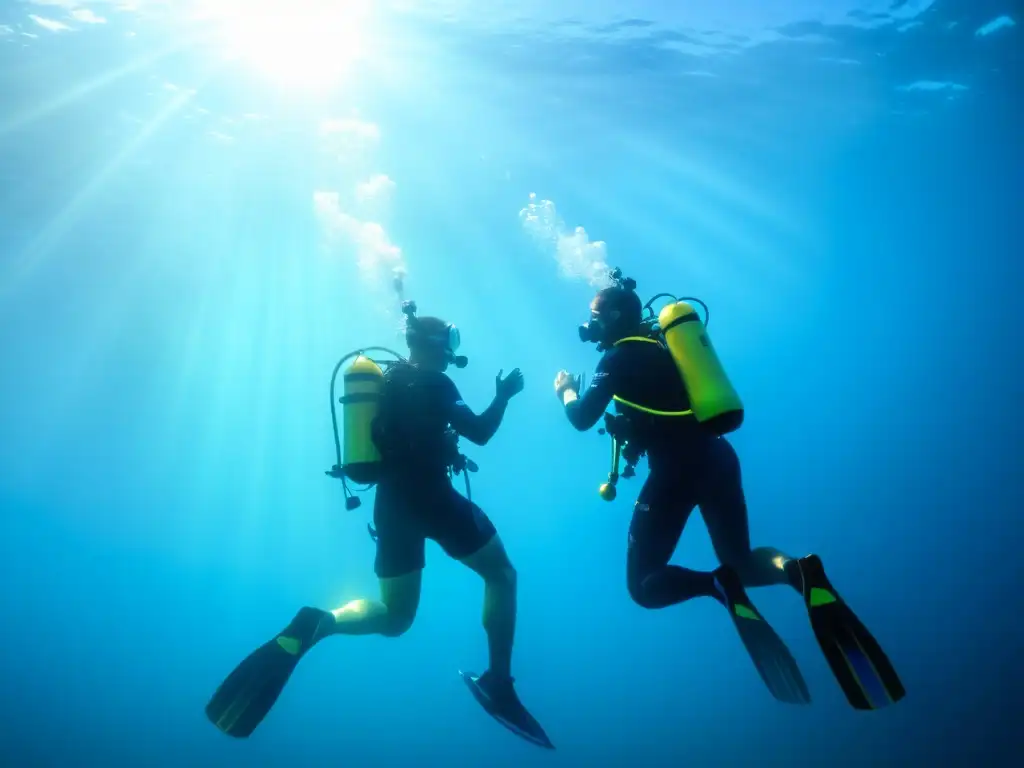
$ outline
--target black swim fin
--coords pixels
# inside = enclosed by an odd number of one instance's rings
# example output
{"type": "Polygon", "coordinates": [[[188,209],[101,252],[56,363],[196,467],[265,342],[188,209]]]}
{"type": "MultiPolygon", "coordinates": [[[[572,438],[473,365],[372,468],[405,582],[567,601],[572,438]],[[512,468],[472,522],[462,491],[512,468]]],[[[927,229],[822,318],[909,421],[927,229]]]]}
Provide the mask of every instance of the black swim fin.
{"type": "Polygon", "coordinates": [[[514,688],[512,680],[499,681],[487,673],[481,676],[461,671],[459,672],[473,696],[489,715],[509,730],[524,739],[540,747],[553,750],[554,746],[540,724],[529,712],[519,700],[514,688]]]}
{"type": "Polygon", "coordinates": [[[250,736],[274,705],[300,659],[322,636],[321,628],[329,621],[333,625],[333,616],[329,613],[315,608],[303,607],[286,628],[243,660],[218,688],[205,708],[207,718],[220,730],[231,737],[244,738],[250,736]]]}
{"type": "Polygon", "coordinates": [[[889,659],[876,640],[838,594],[826,576],[820,558],[812,554],[802,558],[785,562],[785,570],[791,581],[803,594],[814,633],[833,673],[849,702],[855,709],[866,710],[878,709],[895,703],[905,696],[906,691],[889,659]]]}
{"type": "Polygon", "coordinates": [[[714,572],[715,584],[745,647],[763,681],[774,698],[785,703],[806,705],[812,700],[807,685],[797,664],[789,649],[755,607],[748,597],[736,572],[728,566],[722,566],[714,572]]]}

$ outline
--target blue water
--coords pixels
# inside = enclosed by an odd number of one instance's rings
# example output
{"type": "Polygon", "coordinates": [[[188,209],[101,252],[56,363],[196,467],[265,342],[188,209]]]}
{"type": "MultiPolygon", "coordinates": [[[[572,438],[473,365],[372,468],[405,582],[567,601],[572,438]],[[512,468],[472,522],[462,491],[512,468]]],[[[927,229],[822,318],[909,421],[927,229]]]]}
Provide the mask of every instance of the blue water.
{"type": "MultiPolygon", "coordinates": [[[[604,0],[289,4],[191,3],[0,1],[0,578],[0,761],[6,766],[504,766],[1009,765],[1022,673],[1019,378],[1022,211],[1021,14],[1009,0],[811,0],[611,3],[604,0]],[[702,297],[711,307],[710,332],[748,411],[734,442],[743,464],[754,543],[821,555],[836,586],[888,650],[909,692],[899,705],[873,714],[852,711],[828,672],[798,597],[788,589],[756,590],[752,597],[799,659],[815,700],[808,709],[772,701],[719,605],[707,600],[650,613],[631,603],[624,582],[626,527],[644,470],[608,505],[595,493],[607,470],[607,439],[571,430],[551,392],[557,370],[592,371],[597,355],[575,338],[602,265],[622,265],[645,296],[664,290],[702,297]],[[457,323],[471,366],[452,375],[473,408],[486,407],[498,369],[522,368],[527,384],[491,445],[468,452],[480,464],[473,495],[494,520],[520,575],[516,686],[559,748],[545,753],[507,733],[478,710],[456,673],[486,666],[479,579],[430,545],[420,615],[404,638],[331,638],[304,660],[272,713],[249,741],[231,741],[207,723],[202,707],[231,667],[306,604],[329,607],[376,593],[367,495],[360,512],[345,512],[340,485],[323,474],[334,462],[326,386],[336,359],[361,344],[402,344],[391,275],[397,267],[422,311],[457,323]]],[[[674,561],[703,569],[716,565],[705,530],[694,515],[674,561]]]]}

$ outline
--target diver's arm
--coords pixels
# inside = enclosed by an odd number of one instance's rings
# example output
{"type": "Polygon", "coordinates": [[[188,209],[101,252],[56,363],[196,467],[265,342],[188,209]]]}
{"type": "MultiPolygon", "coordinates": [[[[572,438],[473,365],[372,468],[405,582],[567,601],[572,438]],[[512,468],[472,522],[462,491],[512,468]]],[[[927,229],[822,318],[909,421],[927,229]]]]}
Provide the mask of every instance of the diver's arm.
{"type": "Polygon", "coordinates": [[[599,364],[589,386],[581,396],[575,397],[572,389],[566,391],[563,396],[566,415],[574,428],[580,431],[587,431],[597,424],[605,412],[613,397],[614,393],[608,362],[609,357],[605,357],[599,364]]]}
{"type": "Polygon", "coordinates": [[[454,403],[450,419],[450,425],[460,435],[476,445],[483,446],[494,436],[501,423],[509,401],[505,398],[497,396],[484,412],[478,415],[473,412],[460,398],[454,403]]]}

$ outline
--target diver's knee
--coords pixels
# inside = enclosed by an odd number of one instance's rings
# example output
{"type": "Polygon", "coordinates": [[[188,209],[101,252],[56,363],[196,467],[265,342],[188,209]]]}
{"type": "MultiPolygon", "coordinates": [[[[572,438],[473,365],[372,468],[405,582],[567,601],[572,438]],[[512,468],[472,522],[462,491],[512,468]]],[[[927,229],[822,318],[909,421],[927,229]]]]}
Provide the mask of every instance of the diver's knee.
{"type": "Polygon", "coordinates": [[[755,566],[755,560],[753,551],[749,548],[745,550],[733,548],[735,549],[721,550],[716,553],[720,564],[731,568],[741,574],[748,572],[755,566]]]}
{"type": "Polygon", "coordinates": [[[646,588],[645,579],[635,578],[631,578],[627,580],[627,586],[630,596],[634,603],[643,608],[648,609],[654,609],[658,607],[652,600],[650,594],[650,590],[646,588]]]}
{"type": "Polygon", "coordinates": [[[518,576],[516,569],[510,562],[506,562],[505,564],[495,569],[485,580],[489,585],[510,590],[515,590],[517,586],[518,576]]]}
{"type": "Polygon", "coordinates": [[[415,618],[415,613],[398,613],[389,610],[387,617],[383,625],[381,633],[384,637],[396,638],[405,634],[413,625],[415,618]]]}

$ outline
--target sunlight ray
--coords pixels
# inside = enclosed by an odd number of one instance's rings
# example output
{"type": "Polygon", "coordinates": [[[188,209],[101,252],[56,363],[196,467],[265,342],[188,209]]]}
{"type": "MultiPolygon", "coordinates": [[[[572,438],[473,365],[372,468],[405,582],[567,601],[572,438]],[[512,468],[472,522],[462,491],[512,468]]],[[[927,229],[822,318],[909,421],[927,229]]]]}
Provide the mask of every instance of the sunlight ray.
{"type": "Polygon", "coordinates": [[[794,218],[778,206],[770,203],[766,198],[728,176],[696,161],[703,153],[693,146],[681,145],[677,150],[669,151],[660,145],[649,142],[638,135],[625,136],[623,144],[637,157],[651,166],[671,170],[681,177],[743,210],[746,215],[758,217],[792,236],[798,237],[802,236],[802,228],[794,218]]]}
{"type": "MultiPolygon", "coordinates": [[[[678,231],[673,222],[646,212],[643,207],[630,205],[627,213],[620,197],[627,196],[632,200],[636,191],[631,189],[626,193],[595,186],[586,181],[574,180],[571,173],[563,173],[560,182],[585,204],[586,209],[598,214],[591,222],[579,222],[597,234],[609,224],[631,233],[629,242],[612,242],[608,244],[610,257],[613,263],[623,262],[624,266],[641,255],[671,256],[688,282],[714,283],[722,281],[721,270],[713,265],[713,260],[696,248],[691,233],[678,231]],[[703,253],[699,258],[687,258],[678,254],[679,250],[703,253]]],[[[537,168],[549,167],[557,160],[548,156],[543,148],[548,144],[541,125],[522,122],[513,126],[513,130],[503,129],[498,122],[488,130],[493,144],[514,148],[513,155],[526,155],[537,168]]],[[[455,186],[447,181],[449,175],[439,168],[433,173],[441,190],[440,197],[458,194],[455,186]]],[[[469,109],[471,105],[452,102],[444,107],[455,114],[461,109],[469,109]]],[[[472,107],[479,116],[480,106],[478,101],[472,107]]],[[[552,260],[552,276],[556,266],[552,260]]]]}
{"type": "Polygon", "coordinates": [[[230,372],[238,369],[237,350],[223,319],[235,313],[243,289],[236,284],[227,295],[212,279],[202,291],[202,296],[191,313],[184,341],[185,348],[165,413],[170,427],[166,444],[170,450],[188,457],[182,464],[189,469],[183,473],[183,497],[192,500],[190,508],[181,515],[182,537],[194,546],[199,546],[199,542],[217,547],[220,559],[231,559],[227,554],[237,543],[237,537],[232,537],[231,546],[224,546],[224,542],[211,542],[211,530],[238,529],[245,520],[245,510],[241,505],[219,506],[220,499],[214,491],[225,478],[245,477],[247,473],[237,466],[245,457],[239,451],[224,449],[229,440],[227,421],[231,396],[241,391],[238,381],[232,381],[230,372]],[[211,350],[221,365],[202,365],[211,361],[211,350]],[[219,520],[211,520],[209,514],[214,514],[219,520]]]}
{"type": "MultiPolygon", "coordinates": [[[[152,265],[144,255],[129,262],[128,268],[120,272],[114,284],[110,286],[109,299],[100,304],[101,309],[93,313],[89,329],[83,335],[85,342],[67,357],[60,385],[55,386],[52,396],[48,423],[40,425],[38,447],[43,452],[50,450],[63,414],[75,405],[75,393],[94,371],[94,364],[115,334],[124,324],[124,319],[135,306],[125,299],[135,295],[134,286],[141,281],[152,265]]],[[[90,185],[61,213],[62,217],[71,206],[76,206],[72,212],[76,217],[90,197],[98,191],[104,179],[108,179],[120,164],[146,140],[192,96],[188,92],[175,97],[97,177],[95,186],[90,185]]],[[[75,223],[73,219],[62,219],[62,232],[75,223]]],[[[47,248],[56,245],[57,238],[47,240],[47,248]]]]}
{"type": "MultiPolygon", "coordinates": [[[[204,336],[205,347],[217,351],[216,362],[207,369],[202,384],[201,410],[190,415],[203,426],[193,447],[195,490],[189,497],[200,500],[209,495],[228,478],[231,485],[250,481],[255,468],[249,465],[251,441],[233,430],[243,423],[249,429],[249,419],[241,410],[241,403],[249,403],[256,357],[262,347],[253,329],[253,278],[244,271],[219,298],[213,325],[204,336]]],[[[244,563],[257,544],[259,526],[253,526],[254,509],[245,503],[237,503],[223,510],[224,520],[234,533],[222,552],[222,557],[244,563]]]]}
{"type": "Polygon", "coordinates": [[[268,296],[269,291],[283,289],[280,260],[273,263],[273,276],[264,272],[254,288],[253,307],[249,331],[258,342],[258,348],[251,363],[251,376],[244,385],[249,389],[250,408],[246,418],[251,449],[249,456],[251,462],[246,484],[239,492],[239,504],[257,513],[248,518],[248,527],[262,547],[271,543],[276,526],[270,524],[274,516],[273,505],[267,503],[268,491],[279,484],[270,482],[270,477],[277,473],[268,460],[280,450],[280,446],[272,446],[273,427],[282,416],[274,407],[275,397],[280,390],[282,377],[281,368],[286,356],[286,348],[282,343],[278,314],[282,305],[291,308],[278,297],[268,296]]]}
{"type": "MultiPolygon", "coordinates": [[[[769,273],[773,279],[783,279],[795,283],[806,283],[806,277],[793,262],[782,257],[781,244],[805,246],[808,238],[799,236],[803,228],[790,216],[783,215],[745,185],[700,162],[697,158],[714,157],[716,152],[700,148],[693,139],[688,139],[687,159],[635,132],[624,132],[611,115],[597,109],[585,117],[586,122],[607,138],[617,160],[633,167],[657,167],[659,178],[645,177],[644,184],[636,185],[627,176],[616,190],[598,189],[573,179],[572,173],[563,174],[561,183],[571,189],[605,220],[633,232],[629,243],[608,243],[612,260],[624,252],[646,252],[671,257],[690,282],[724,284],[727,280],[732,293],[755,291],[760,278],[750,268],[769,273]]],[[[543,167],[541,152],[533,148],[546,146],[542,128],[523,121],[499,141],[504,147],[515,143],[533,155],[532,161],[543,167]]],[[[531,97],[529,89],[513,84],[503,84],[517,100],[531,97]]]]}
{"type": "Polygon", "coordinates": [[[671,207],[671,215],[667,217],[678,228],[719,246],[719,255],[715,257],[723,267],[722,260],[741,260],[744,264],[733,264],[728,271],[735,273],[742,270],[748,278],[758,281],[764,277],[803,282],[806,276],[799,270],[792,259],[785,258],[779,251],[780,236],[771,230],[765,231],[764,222],[748,215],[745,210],[730,210],[721,203],[708,198],[699,182],[695,185],[692,178],[678,176],[670,169],[657,185],[638,188],[631,192],[631,198],[640,206],[657,201],[659,208],[671,207]],[[749,275],[751,266],[756,266],[764,275],[749,275]]]}
{"type": "Polygon", "coordinates": [[[96,91],[125,77],[151,66],[168,57],[191,47],[195,41],[190,40],[167,47],[155,53],[148,54],[126,64],[78,85],[43,103],[20,113],[9,115],[0,122],[0,139],[9,133],[22,128],[60,109],[88,96],[96,91]]]}
{"type": "MultiPolygon", "coordinates": [[[[203,440],[203,434],[193,432],[197,419],[209,405],[203,394],[202,383],[208,374],[201,366],[203,349],[209,349],[212,320],[218,307],[222,305],[223,297],[217,288],[204,281],[199,297],[189,313],[187,327],[184,331],[184,351],[177,359],[175,376],[171,384],[164,413],[168,430],[163,444],[180,456],[189,456],[188,464],[194,468],[182,474],[181,482],[183,494],[186,498],[201,500],[215,478],[213,461],[198,461],[204,456],[197,442],[203,440]]],[[[182,534],[191,543],[207,538],[203,531],[210,525],[202,514],[182,514],[181,519],[182,534]]]]}
{"type": "MultiPolygon", "coordinates": [[[[280,445],[274,450],[277,457],[286,454],[292,458],[285,462],[279,486],[286,498],[296,500],[296,513],[303,507],[302,514],[312,516],[320,510],[306,509],[309,498],[319,498],[311,489],[337,482],[318,473],[330,465],[328,453],[320,454],[320,446],[328,444],[329,422],[327,398],[307,401],[304,394],[308,391],[320,391],[319,383],[327,379],[329,371],[319,368],[317,353],[319,348],[318,315],[315,286],[311,276],[313,262],[304,258],[301,252],[302,242],[295,243],[289,236],[282,261],[283,274],[280,281],[283,309],[276,323],[275,344],[288,352],[279,363],[287,367],[287,373],[278,373],[280,399],[276,403],[291,410],[286,414],[276,414],[281,427],[278,433],[280,445]],[[307,440],[308,435],[323,436],[323,440],[307,440]],[[302,471],[291,471],[295,467],[304,467],[302,471]]],[[[297,514],[288,516],[288,536],[302,525],[297,514]]],[[[267,360],[263,376],[273,376],[276,372],[267,360]]]]}
{"type": "MultiPolygon", "coordinates": [[[[167,439],[170,445],[184,446],[188,438],[183,432],[189,413],[194,411],[194,405],[206,401],[196,395],[197,382],[207,375],[201,368],[202,353],[209,348],[211,331],[217,310],[223,306],[223,297],[218,279],[224,269],[223,261],[214,254],[230,252],[235,244],[227,242],[228,234],[222,230],[208,231],[203,235],[207,255],[188,266],[199,287],[198,295],[194,296],[179,341],[175,379],[170,386],[166,411],[171,429],[167,439]]],[[[234,174],[224,174],[215,178],[219,183],[213,191],[208,185],[204,203],[226,213],[232,212],[232,203],[228,191],[235,181],[234,174]]],[[[206,161],[206,150],[191,154],[185,168],[195,168],[206,161]]],[[[194,213],[194,207],[183,210],[181,201],[173,211],[175,217],[194,213]]],[[[190,475],[189,480],[195,482],[197,475],[190,475]]]]}
{"type": "Polygon", "coordinates": [[[95,196],[101,191],[106,183],[166,122],[177,114],[195,95],[196,91],[181,91],[174,96],[102,169],[80,190],[13,261],[8,273],[0,282],[0,301],[4,300],[50,258],[55,247],[79,219],[95,196]]]}

